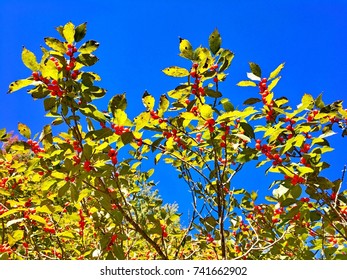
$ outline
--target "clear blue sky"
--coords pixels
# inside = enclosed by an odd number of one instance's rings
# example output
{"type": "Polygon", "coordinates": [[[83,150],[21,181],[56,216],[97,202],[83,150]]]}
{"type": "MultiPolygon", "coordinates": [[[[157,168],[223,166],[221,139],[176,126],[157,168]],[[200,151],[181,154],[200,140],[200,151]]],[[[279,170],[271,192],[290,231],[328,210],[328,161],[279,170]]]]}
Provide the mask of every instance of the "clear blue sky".
{"type": "MultiPolygon", "coordinates": [[[[322,92],[326,102],[347,99],[347,1],[339,0],[331,1],[327,0],[305,1],[294,0],[288,1],[231,0],[227,1],[93,1],[86,0],[64,1],[26,1],[22,0],[12,1],[0,0],[0,75],[0,128],[6,127],[10,131],[16,131],[18,121],[23,122],[30,126],[35,133],[52,120],[45,118],[42,101],[35,101],[23,90],[10,95],[6,94],[10,82],[31,75],[21,61],[21,50],[23,45],[40,55],[40,45],[44,45],[43,38],[49,36],[59,36],[53,28],[71,21],[77,25],[83,22],[88,21],[87,38],[99,41],[100,46],[96,53],[100,60],[93,70],[102,76],[101,85],[108,90],[105,100],[96,103],[105,108],[109,98],[118,93],[127,92],[131,117],[143,110],[141,97],[145,89],[157,97],[175,87],[180,81],[166,76],[161,72],[163,68],[174,65],[187,66],[186,61],[178,56],[178,37],[188,38],[195,48],[201,44],[207,45],[207,38],[216,26],[222,35],[223,47],[231,49],[236,55],[231,67],[227,81],[222,85],[221,90],[235,105],[240,104],[247,98],[258,96],[255,89],[237,88],[235,84],[246,77],[249,61],[253,61],[261,65],[264,73],[268,73],[285,60],[286,66],[282,73],[283,77],[275,91],[276,96],[287,95],[293,104],[298,104],[303,93],[309,93],[316,97],[322,92]]],[[[187,189],[177,178],[177,174],[167,166],[161,167],[154,177],[160,182],[159,189],[166,202],[178,202],[183,213],[189,208],[187,189]]],[[[336,151],[325,158],[333,165],[327,175],[332,179],[336,179],[347,160],[346,140],[337,135],[330,140],[336,151]]],[[[255,188],[263,193],[271,179],[263,177],[262,172],[246,169],[235,182],[235,187],[255,188]]]]}

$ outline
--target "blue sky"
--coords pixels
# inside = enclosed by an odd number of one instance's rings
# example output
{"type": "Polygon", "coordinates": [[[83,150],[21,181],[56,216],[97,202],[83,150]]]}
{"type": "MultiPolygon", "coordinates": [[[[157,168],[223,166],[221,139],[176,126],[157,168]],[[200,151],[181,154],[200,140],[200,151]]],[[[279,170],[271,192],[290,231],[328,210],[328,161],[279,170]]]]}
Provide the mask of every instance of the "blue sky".
{"type": "MultiPolygon", "coordinates": [[[[12,81],[29,76],[31,72],[21,63],[21,50],[23,45],[40,56],[40,45],[44,45],[43,38],[49,36],[59,36],[53,28],[71,21],[77,25],[83,22],[88,22],[87,39],[94,39],[101,43],[96,53],[100,60],[92,69],[103,77],[100,85],[109,91],[104,100],[96,104],[106,108],[108,99],[117,93],[126,92],[129,103],[129,113],[132,117],[144,109],[140,98],[145,90],[157,97],[175,87],[180,81],[164,75],[161,70],[171,65],[188,66],[186,61],[178,56],[178,37],[188,38],[195,48],[201,44],[206,45],[209,34],[217,27],[222,35],[222,46],[233,51],[236,56],[230,68],[227,81],[222,85],[221,90],[235,105],[240,104],[249,97],[257,97],[257,90],[235,87],[238,81],[246,78],[249,61],[259,63],[266,75],[282,62],[286,62],[286,66],[282,73],[283,77],[275,91],[276,96],[288,96],[293,105],[300,103],[302,94],[309,93],[316,97],[322,92],[326,104],[339,99],[346,100],[347,92],[347,1],[338,0],[292,1],[242,1],[238,0],[220,1],[81,1],[2,1],[0,3],[0,75],[0,128],[6,127],[10,131],[16,131],[17,122],[27,123],[35,133],[52,120],[45,118],[42,101],[35,101],[23,90],[10,95],[6,94],[9,85],[12,81]]],[[[187,188],[177,178],[177,174],[167,166],[160,166],[154,178],[160,182],[159,189],[166,202],[179,202],[181,212],[186,213],[189,207],[187,188]]],[[[337,134],[329,140],[336,150],[325,158],[331,165],[331,169],[326,175],[333,179],[339,178],[343,165],[347,163],[346,139],[337,134]]],[[[267,187],[272,178],[265,178],[262,172],[247,169],[235,182],[235,187],[257,188],[262,193],[267,187]]]]}

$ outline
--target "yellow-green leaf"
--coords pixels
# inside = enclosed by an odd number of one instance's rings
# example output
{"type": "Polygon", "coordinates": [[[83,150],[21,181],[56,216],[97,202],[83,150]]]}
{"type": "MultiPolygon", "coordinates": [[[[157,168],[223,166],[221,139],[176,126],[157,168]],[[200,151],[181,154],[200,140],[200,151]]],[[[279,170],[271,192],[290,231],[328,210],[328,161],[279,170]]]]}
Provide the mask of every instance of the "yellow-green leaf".
{"type": "Polygon", "coordinates": [[[115,111],[114,118],[114,122],[116,125],[123,126],[125,123],[127,119],[127,115],[124,111],[120,109],[116,109],[115,111]]]}
{"type": "Polygon", "coordinates": [[[168,99],[165,94],[164,94],[160,96],[159,109],[160,116],[162,116],[163,113],[166,112],[169,107],[170,103],[168,99]]]}
{"type": "Polygon", "coordinates": [[[29,127],[24,124],[19,122],[18,125],[18,130],[21,135],[28,139],[30,139],[31,135],[31,131],[29,127]]]}
{"type": "Polygon", "coordinates": [[[36,59],[36,58],[35,54],[30,51],[24,47],[23,46],[22,53],[22,60],[25,66],[29,68],[30,70],[34,71],[38,71],[40,66],[39,65],[36,59]]]}
{"type": "Polygon", "coordinates": [[[221,41],[222,43],[221,37],[217,29],[216,29],[210,34],[209,39],[209,47],[212,53],[215,54],[217,53],[221,46],[221,41]]]}
{"type": "Polygon", "coordinates": [[[180,56],[188,59],[193,60],[194,54],[192,46],[188,40],[187,39],[179,38],[180,42],[179,47],[180,53],[181,51],[180,56]]]}
{"type": "Polygon", "coordinates": [[[162,70],[166,75],[174,77],[182,77],[189,76],[190,73],[189,72],[187,69],[176,66],[171,66],[173,67],[164,68],[166,69],[162,70]]]}
{"type": "Polygon", "coordinates": [[[63,31],[63,33],[64,37],[68,43],[72,44],[74,42],[75,30],[75,26],[70,22],[69,22],[64,26],[63,31]]]}
{"type": "Polygon", "coordinates": [[[245,81],[240,81],[237,85],[237,86],[248,87],[246,86],[251,86],[255,87],[256,85],[256,83],[252,81],[244,80],[245,81]]]}
{"type": "Polygon", "coordinates": [[[276,78],[281,71],[284,67],[285,63],[283,63],[279,65],[275,70],[271,72],[269,77],[268,80],[270,80],[276,78]]]}
{"type": "Polygon", "coordinates": [[[48,37],[44,39],[47,46],[48,46],[54,50],[62,54],[65,54],[66,50],[67,52],[67,48],[64,44],[64,43],[55,38],[49,37],[48,37]]]}
{"type": "Polygon", "coordinates": [[[280,76],[278,77],[273,80],[272,81],[269,85],[268,87],[268,91],[272,91],[272,90],[277,84],[281,77],[280,76]]]}
{"type": "Polygon", "coordinates": [[[151,95],[146,91],[145,91],[142,97],[142,101],[144,105],[147,109],[148,110],[153,110],[155,102],[155,100],[153,96],[151,95]]]}
{"type": "Polygon", "coordinates": [[[33,82],[33,80],[25,79],[21,79],[16,81],[15,81],[10,84],[9,88],[8,93],[13,93],[13,92],[18,90],[24,87],[31,85],[33,82]]]}
{"type": "Polygon", "coordinates": [[[301,101],[303,107],[306,109],[306,108],[311,109],[313,108],[315,101],[313,97],[309,94],[304,94],[301,101]]]}
{"type": "Polygon", "coordinates": [[[81,53],[85,54],[89,54],[96,50],[99,46],[99,43],[97,41],[93,40],[90,40],[86,42],[77,50],[81,53]]]}
{"type": "Polygon", "coordinates": [[[42,68],[42,76],[45,78],[52,78],[54,80],[58,80],[59,74],[58,70],[54,62],[50,60],[48,60],[44,66],[42,68]]]}
{"type": "Polygon", "coordinates": [[[201,114],[201,116],[205,119],[211,119],[213,115],[213,110],[211,106],[207,104],[202,105],[199,109],[201,114]]]}
{"type": "Polygon", "coordinates": [[[33,220],[34,220],[40,223],[45,225],[46,224],[46,220],[42,217],[38,215],[30,215],[30,219],[33,220]]]}

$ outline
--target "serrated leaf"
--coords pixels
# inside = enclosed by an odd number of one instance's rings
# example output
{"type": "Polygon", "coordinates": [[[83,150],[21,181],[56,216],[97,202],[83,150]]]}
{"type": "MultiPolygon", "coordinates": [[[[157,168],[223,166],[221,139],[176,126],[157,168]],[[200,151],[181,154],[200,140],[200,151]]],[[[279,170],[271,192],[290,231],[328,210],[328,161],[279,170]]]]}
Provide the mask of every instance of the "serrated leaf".
{"type": "Polygon", "coordinates": [[[172,66],[167,68],[166,68],[162,70],[166,75],[173,77],[185,77],[190,75],[189,71],[187,69],[180,67],[176,66],[172,66]]]}
{"type": "Polygon", "coordinates": [[[262,99],[256,98],[250,98],[246,100],[242,103],[245,105],[251,105],[255,104],[262,101],[260,100],[262,99]]]}
{"type": "Polygon", "coordinates": [[[77,42],[81,41],[85,36],[86,34],[86,28],[87,22],[81,24],[75,28],[74,40],[77,42]]]}
{"type": "Polygon", "coordinates": [[[151,95],[146,91],[145,91],[142,97],[142,101],[144,105],[147,109],[148,110],[153,110],[155,102],[155,100],[153,96],[151,95]]]}
{"type": "Polygon", "coordinates": [[[34,71],[38,71],[40,67],[36,59],[36,58],[35,54],[24,47],[23,46],[22,53],[22,60],[25,66],[31,70],[34,71]]]}
{"type": "Polygon", "coordinates": [[[245,81],[241,81],[237,83],[237,86],[247,87],[248,86],[256,87],[257,85],[255,82],[247,80],[243,80],[245,81]]]}
{"type": "Polygon", "coordinates": [[[9,88],[8,93],[12,93],[22,88],[30,85],[34,82],[33,80],[25,79],[21,79],[16,81],[15,81],[10,84],[9,88]]]}
{"type": "Polygon", "coordinates": [[[219,50],[220,49],[222,40],[220,35],[217,29],[216,29],[210,34],[209,39],[209,47],[212,53],[215,55],[219,50]]]}
{"type": "Polygon", "coordinates": [[[90,40],[86,42],[77,50],[81,53],[85,54],[89,54],[96,50],[99,46],[99,43],[97,41],[93,40],[90,40]]]}
{"type": "Polygon", "coordinates": [[[261,77],[261,69],[259,65],[253,62],[249,62],[249,64],[251,71],[255,76],[260,77],[261,77]]]}
{"type": "Polygon", "coordinates": [[[268,80],[271,80],[277,77],[278,75],[284,67],[285,63],[283,63],[279,65],[275,70],[271,72],[269,77],[268,80]]]}
{"type": "Polygon", "coordinates": [[[29,127],[24,124],[19,122],[18,125],[18,130],[21,135],[28,139],[30,139],[31,135],[31,131],[29,127]]]}
{"type": "Polygon", "coordinates": [[[180,42],[179,44],[180,56],[188,59],[193,60],[194,56],[194,54],[192,46],[188,40],[187,39],[179,38],[180,42]]]}
{"type": "Polygon", "coordinates": [[[74,42],[75,30],[75,26],[70,22],[68,22],[63,28],[63,33],[64,37],[69,44],[72,44],[74,42]]]}
{"type": "Polygon", "coordinates": [[[48,37],[44,39],[44,40],[47,46],[48,46],[54,50],[62,54],[65,54],[66,50],[67,52],[67,48],[64,44],[64,43],[59,40],[55,38],[49,37],[48,37]]]}

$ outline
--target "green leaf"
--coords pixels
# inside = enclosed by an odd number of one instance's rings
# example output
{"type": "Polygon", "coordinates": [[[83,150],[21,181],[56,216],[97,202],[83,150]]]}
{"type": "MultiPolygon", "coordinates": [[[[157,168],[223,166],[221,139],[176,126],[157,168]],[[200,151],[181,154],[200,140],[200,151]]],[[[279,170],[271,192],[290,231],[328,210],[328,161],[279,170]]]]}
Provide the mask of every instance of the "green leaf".
{"type": "Polygon", "coordinates": [[[86,42],[77,50],[81,53],[85,54],[89,54],[96,50],[99,46],[99,43],[97,41],[93,40],[90,40],[86,42]]]}
{"type": "Polygon", "coordinates": [[[86,28],[87,22],[86,22],[84,23],[83,23],[76,27],[74,36],[74,40],[77,42],[81,41],[85,36],[86,34],[86,28]]]}
{"type": "Polygon", "coordinates": [[[211,51],[214,55],[218,52],[221,46],[221,37],[217,29],[216,29],[210,34],[209,39],[209,47],[211,51]]]}
{"type": "Polygon", "coordinates": [[[106,116],[101,112],[93,105],[91,104],[89,104],[85,106],[87,107],[81,108],[80,109],[80,110],[84,115],[92,118],[100,122],[102,122],[106,121],[106,116]]]}
{"type": "Polygon", "coordinates": [[[322,92],[317,98],[315,101],[315,106],[319,108],[320,109],[324,108],[325,106],[325,104],[322,99],[322,92]]]}
{"type": "Polygon", "coordinates": [[[222,104],[223,108],[226,112],[229,112],[234,110],[234,106],[232,104],[229,100],[228,98],[224,98],[219,102],[222,104]]]}
{"type": "Polygon", "coordinates": [[[46,97],[50,92],[46,87],[41,84],[30,90],[28,90],[28,93],[35,99],[41,99],[46,97]]]}
{"type": "Polygon", "coordinates": [[[76,59],[76,61],[86,66],[91,66],[97,63],[98,59],[95,55],[91,54],[85,54],[81,53],[81,55],[80,53],[76,59]]]}
{"type": "Polygon", "coordinates": [[[134,139],[133,133],[131,132],[126,132],[122,134],[121,137],[122,143],[125,145],[131,143],[134,139]]]}
{"type": "Polygon", "coordinates": [[[31,137],[31,131],[29,127],[24,124],[19,122],[18,125],[18,130],[21,135],[28,139],[32,138],[31,137]]]}
{"type": "Polygon", "coordinates": [[[262,101],[260,100],[262,99],[256,98],[250,98],[246,100],[245,100],[243,104],[246,105],[251,105],[255,104],[262,101]]]}
{"type": "Polygon", "coordinates": [[[36,58],[35,54],[30,51],[24,47],[23,46],[22,53],[22,60],[25,66],[29,68],[30,70],[34,71],[38,71],[40,67],[36,59],[36,58]]]}
{"type": "Polygon", "coordinates": [[[180,42],[179,47],[180,53],[179,55],[184,58],[188,59],[193,60],[194,56],[194,54],[192,46],[188,40],[187,39],[179,38],[180,42]]]}
{"type": "Polygon", "coordinates": [[[62,54],[65,54],[66,50],[67,52],[67,48],[64,44],[64,43],[55,38],[49,37],[48,37],[44,39],[44,40],[47,46],[48,46],[54,50],[62,54]]]}
{"type": "Polygon", "coordinates": [[[74,42],[75,30],[75,26],[70,22],[68,22],[63,28],[63,33],[64,37],[69,44],[72,44],[74,42]]]}
{"type": "Polygon", "coordinates": [[[294,185],[296,186],[292,186],[290,189],[289,193],[291,194],[292,198],[296,199],[299,198],[302,192],[302,188],[298,185],[294,185]]]}
{"type": "Polygon", "coordinates": [[[181,99],[183,97],[190,95],[191,87],[192,86],[185,85],[181,85],[172,90],[167,93],[169,97],[173,98],[174,99],[181,99]]]}
{"type": "Polygon", "coordinates": [[[246,136],[250,137],[251,138],[255,139],[255,136],[254,131],[252,126],[245,122],[240,122],[240,125],[244,131],[246,136]]]}
{"type": "Polygon", "coordinates": [[[221,92],[217,91],[214,90],[206,87],[204,89],[205,94],[210,97],[217,98],[222,97],[222,96],[221,92]]]}
{"type": "Polygon", "coordinates": [[[222,72],[226,70],[230,66],[232,61],[234,57],[234,53],[233,53],[229,50],[223,50],[220,55],[219,60],[218,58],[218,63],[222,63],[222,64],[219,69],[219,72],[222,72]]]}
{"type": "Polygon", "coordinates": [[[15,81],[10,84],[9,88],[8,93],[12,93],[24,87],[31,85],[34,81],[29,79],[22,79],[15,81]]]}
{"type": "Polygon", "coordinates": [[[56,106],[56,98],[52,97],[44,99],[44,107],[46,111],[48,111],[52,109],[52,108],[56,106]]]}
{"type": "Polygon", "coordinates": [[[270,80],[276,78],[281,71],[284,67],[285,63],[283,63],[279,65],[275,70],[271,72],[269,77],[268,80],[270,80]]]}
{"type": "Polygon", "coordinates": [[[166,75],[173,77],[185,77],[190,75],[189,71],[187,69],[180,67],[176,66],[172,66],[167,68],[166,68],[162,70],[166,75]]]}
{"type": "Polygon", "coordinates": [[[112,113],[114,117],[117,109],[123,110],[124,111],[126,109],[127,105],[127,101],[125,95],[125,93],[121,94],[118,94],[113,96],[110,100],[108,104],[108,112],[112,113]]]}
{"type": "Polygon", "coordinates": [[[262,77],[261,73],[261,69],[259,65],[253,62],[249,62],[249,65],[252,73],[256,76],[261,78],[262,77]]]}
{"type": "Polygon", "coordinates": [[[243,80],[245,81],[239,81],[241,82],[237,83],[237,86],[240,86],[245,87],[250,86],[254,87],[258,85],[255,83],[255,82],[247,80],[243,80]]]}
{"type": "Polygon", "coordinates": [[[153,110],[155,102],[155,100],[153,96],[151,95],[146,91],[145,91],[142,97],[142,101],[144,105],[147,109],[148,110],[153,110]]]}

